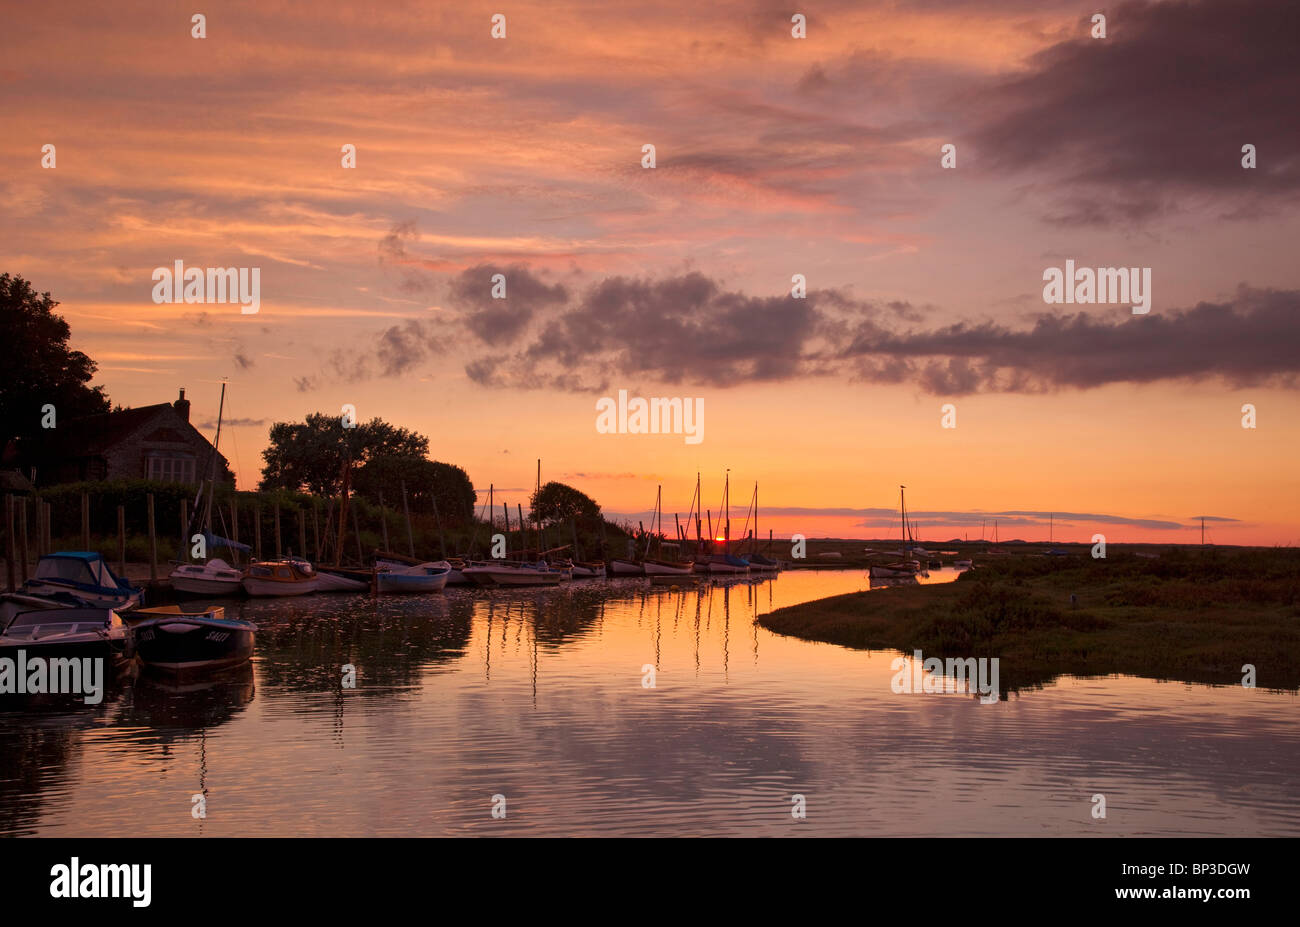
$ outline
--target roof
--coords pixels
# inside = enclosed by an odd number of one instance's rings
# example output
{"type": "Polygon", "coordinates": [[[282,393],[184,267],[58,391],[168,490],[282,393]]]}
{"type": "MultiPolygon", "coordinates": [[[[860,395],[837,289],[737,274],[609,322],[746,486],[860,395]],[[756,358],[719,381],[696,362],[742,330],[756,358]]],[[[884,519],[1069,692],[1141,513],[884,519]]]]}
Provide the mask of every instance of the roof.
{"type": "Polygon", "coordinates": [[[78,559],[89,562],[103,559],[101,555],[97,552],[73,551],[61,551],[43,555],[42,559],[55,557],[64,558],[78,559]]]}
{"type": "MultiPolygon", "coordinates": [[[[41,437],[40,455],[45,459],[82,459],[102,456],[133,435],[154,424],[165,427],[173,426],[174,437],[163,440],[189,441],[193,439],[211,448],[211,442],[168,402],[80,417],[60,424],[54,431],[41,437]]],[[[226,470],[230,470],[228,458],[218,452],[221,463],[226,470]]]]}
{"type": "Polygon", "coordinates": [[[60,437],[64,437],[66,442],[75,445],[75,456],[92,456],[101,453],[119,443],[165,410],[175,411],[169,402],[97,414],[74,419],[59,427],[60,437]]]}

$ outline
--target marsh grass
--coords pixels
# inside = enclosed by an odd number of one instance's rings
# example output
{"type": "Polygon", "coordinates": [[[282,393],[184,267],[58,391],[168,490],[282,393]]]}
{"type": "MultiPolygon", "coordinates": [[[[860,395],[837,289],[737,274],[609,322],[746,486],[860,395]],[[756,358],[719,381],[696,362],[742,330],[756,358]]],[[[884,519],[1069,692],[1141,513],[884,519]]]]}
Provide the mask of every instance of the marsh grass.
{"type": "Polygon", "coordinates": [[[1152,560],[1112,548],[1109,558],[1015,556],[981,565],[953,583],[892,588],[850,594],[780,609],[758,619],[761,625],[780,633],[862,649],[920,650],[928,657],[999,657],[1003,691],[1040,686],[1063,674],[1086,676],[1121,674],[1215,684],[1241,684],[1244,663],[1255,665],[1259,687],[1292,690],[1300,688],[1300,549],[1171,549],[1152,560]]]}

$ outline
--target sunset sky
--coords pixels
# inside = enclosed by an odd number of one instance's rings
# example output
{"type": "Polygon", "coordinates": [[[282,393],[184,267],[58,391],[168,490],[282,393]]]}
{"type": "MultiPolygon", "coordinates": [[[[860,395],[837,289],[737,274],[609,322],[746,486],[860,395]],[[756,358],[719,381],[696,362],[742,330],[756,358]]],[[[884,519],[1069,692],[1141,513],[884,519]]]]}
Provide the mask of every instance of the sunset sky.
{"type": "Polygon", "coordinates": [[[771,3],[490,3],[73,3],[10,5],[0,75],[0,268],[52,294],[115,404],[148,405],[186,392],[210,437],[222,378],[229,378],[223,447],[243,488],[255,488],[269,425],[345,405],[429,435],[432,454],[525,504],[541,457],[544,477],[577,485],[617,516],[646,512],[662,482],[667,512],[687,512],[698,469],[713,510],[730,467],[734,517],[759,482],[764,535],[895,536],[900,482],[926,541],[965,535],[997,517],[1002,538],[1046,539],[1053,511],[1056,540],[1198,542],[1201,515],[1216,543],[1300,544],[1300,195],[1300,70],[1295,63],[1300,7],[1294,1],[1091,4],[1047,0],[771,3]],[[154,305],[152,271],[180,260],[187,266],[261,268],[261,311],[246,315],[235,305],[154,305]],[[1044,304],[1043,271],[1065,263],[1152,268],[1152,307],[1044,304]],[[704,399],[704,437],[597,434],[595,403],[616,393],[704,399]],[[490,298],[492,274],[506,275],[508,299],[490,298]],[[790,298],[792,274],[806,275],[807,299],[790,298]],[[791,37],[791,14],[807,16],[807,39],[791,37]],[[956,145],[957,168],[940,168],[942,145],[956,145]],[[1107,38],[1090,37],[1097,10],[1107,14],[1107,38]],[[206,15],[207,38],[191,37],[193,12],[206,15]],[[1256,145],[1258,167],[1242,169],[1242,145],[1256,145]],[[506,15],[507,38],[492,39],[490,18],[506,15]],[[1242,404],[1254,404],[1259,427],[1242,428],[1242,404]],[[956,406],[957,428],[940,427],[943,404],[956,406]],[[57,168],[41,168],[44,144],[56,145],[57,168]],[[642,168],[642,145],[656,145],[657,167],[642,168]],[[356,169],[341,166],[343,145],[356,145],[356,169]]]}

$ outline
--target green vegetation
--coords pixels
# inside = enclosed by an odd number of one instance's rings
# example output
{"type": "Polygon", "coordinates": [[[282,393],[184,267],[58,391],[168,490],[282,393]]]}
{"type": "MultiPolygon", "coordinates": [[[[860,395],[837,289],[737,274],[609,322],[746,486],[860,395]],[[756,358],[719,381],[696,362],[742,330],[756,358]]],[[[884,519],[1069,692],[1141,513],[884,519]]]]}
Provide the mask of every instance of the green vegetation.
{"type": "Polygon", "coordinates": [[[1256,666],[1258,687],[1294,690],[1300,686],[1300,549],[1168,548],[1152,560],[1112,546],[1108,558],[1015,556],[981,563],[954,583],[887,588],[840,596],[780,609],[758,619],[774,632],[861,649],[921,650],[927,657],[998,657],[1003,691],[1039,686],[1063,674],[1086,676],[1124,674],[1216,684],[1241,684],[1243,664],[1256,666]]]}

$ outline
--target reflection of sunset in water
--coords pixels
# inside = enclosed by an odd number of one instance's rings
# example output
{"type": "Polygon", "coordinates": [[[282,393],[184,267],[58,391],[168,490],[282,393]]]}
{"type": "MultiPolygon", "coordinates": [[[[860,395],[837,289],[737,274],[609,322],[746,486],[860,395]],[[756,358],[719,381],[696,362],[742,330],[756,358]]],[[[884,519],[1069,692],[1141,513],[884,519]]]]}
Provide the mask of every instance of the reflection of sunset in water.
{"type": "Polygon", "coordinates": [[[1106,834],[1298,834],[1293,772],[1300,755],[1294,695],[1131,678],[1064,679],[987,706],[967,694],[893,694],[895,651],[867,652],[779,637],[756,626],[753,618],[776,607],[869,586],[859,571],[794,571],[771,580],[659,587],[629,580],[526,592],[454,592],[426,599],[384,600],[346,596],[235,604],[230,611],[260,624],[253,675],[187,691],[152,681],[110,694],[101,710],[0,720],[0,828],[4,833],[185,835],[666,834],[821,834],[1092,834],[1088,797],[1104,791],[1110,804],[1106,834]],[[509,797],[508,820],[491,819],[488,798],[497,792],[509,797]],[[808,795],[808,820],[791,822],[789,795],[808,795]],[[357,667],[358,689],[341,690],[339,668],[350,661],[357,667]],[[208,819],[190,818],[190,797],[203,789],[208,819]],[[641,685],[646,664],[656,667],[654,689],[641,685]]]}

